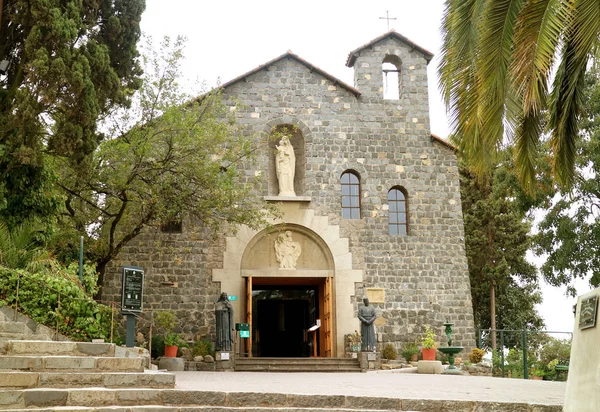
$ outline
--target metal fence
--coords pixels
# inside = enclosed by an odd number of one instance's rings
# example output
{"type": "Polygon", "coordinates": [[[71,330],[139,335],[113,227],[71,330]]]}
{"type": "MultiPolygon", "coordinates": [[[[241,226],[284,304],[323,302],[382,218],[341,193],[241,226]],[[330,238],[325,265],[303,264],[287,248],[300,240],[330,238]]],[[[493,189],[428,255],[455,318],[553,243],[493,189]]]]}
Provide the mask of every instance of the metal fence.
{"type": "MultiPolygon", "coordinates": [[[[478,348],[486,350],[495,349],[500,357],[500,368],[502,377],[506,377],[506,361],[505,350],[508,349],[520,350],[522,358],[523,376],[524,379],[529,379],[529,369],[530,363],[528,359],[528,353],[532,348],[533,345],[540,346],[539,339],[534,338],[543,334],[550,335],[558,334],[567,335],[572,340],[572,332],[541,330],[529,330],[524,328],[520,330],[516,329],[478,329],[478,337],[477,344],[478,348]],[[496,348],[492,348],[492,342],[497,340],[499,336],[499,344],[496,348]],[[492,339],[493,335],[496,339],[492,339]]],[[[568,371],[568,359],[560,359],[564,364],[556,364],[556,371],[568,371]]],[[[494,366],[492,359],[492,368],[494,366]]]]}

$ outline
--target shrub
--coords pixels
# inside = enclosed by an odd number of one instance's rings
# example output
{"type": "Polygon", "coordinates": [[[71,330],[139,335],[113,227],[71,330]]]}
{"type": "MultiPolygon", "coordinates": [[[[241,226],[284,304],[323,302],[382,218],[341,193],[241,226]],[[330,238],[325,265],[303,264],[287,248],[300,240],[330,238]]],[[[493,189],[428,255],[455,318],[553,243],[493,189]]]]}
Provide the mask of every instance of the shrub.
{"type": "Polygon", "coordinates": [[[418,345],[415,343],[409,343],[405,345],[403,350],[401,351],[401,355],[409,362],[414,355],[418,355],[419,351],[418,345]]]}
{"type": "Polygon", "coordinates": [[[384,347],[381,354],[383,359],[394,360],[397,358],[397,352],[394,346],[388,343],[384,347]]]}
{"type": "Polygon", "coordinates": [[[480,362],[485,354],[485,350],[477,348],[473,348],[470,354],[469,355],[469,359],[471,363],[476,364],[480,362]]]}
{"type": "Polygon", "coordinates": [[[204,356],[209,355],[214,356],[215,352],[214,347],[212,342],[206,339],[202,339],[195,342],[194,347],[193,345],[192,352],[193,356],[204,356]]]}
{"type": "Polygon", "coordinates": [[[111,325],[111,308],[94,301],[91,295],[96,291],[96,275],[89,266],[84,267],[84,283],[88,289],[87,293],[80,284],[73,265],[68,268],[58,266],[33,273],[22,270],[0,267],[0,306],[7,305],[14,307],[18,304],[19,310],[37,322],[56,330],[58,324],[58,332],[77,341],[89,341],[95,338],[107,339],[110,335],[111,325]],[[19,284],[18,301],[16,292],[17,280],[19,284]]]}
{"type": "Polygon", "coordinates": [[[151,354],[152,358],[156,358],[164,355],[165,345],[164,340],[164,336],[160,335],[153,335],[152,338],[152,343],[151,354]]]}

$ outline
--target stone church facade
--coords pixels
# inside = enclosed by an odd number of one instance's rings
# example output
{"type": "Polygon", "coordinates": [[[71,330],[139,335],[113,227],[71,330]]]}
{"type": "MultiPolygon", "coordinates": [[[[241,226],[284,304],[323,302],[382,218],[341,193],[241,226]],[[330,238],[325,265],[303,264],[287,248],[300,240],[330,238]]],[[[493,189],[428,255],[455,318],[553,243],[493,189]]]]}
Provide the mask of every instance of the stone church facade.
{"type": "Polygon", "coordinates": [[[240,101],[243,107],[235,111],[238,124],[250,135],[270,136],[274,132],[288,131],[295,158],[293,192],[280,194],[276,163],[279,139],[269,139],[253,168],[245,173],[263,173],[266,178],[261,194],[267,201],[279,203],[282,216],[262,232],[243,227],[236,232],[211,240],[198,228],[184,222],[180,233],[146,232],[125,248],[106,275],[103,299],[120,301],[120,265],[137,265],[146,269],[144,307],[147,311],[170,309],[177,313],[187,338],[206,337],[214,340],[214,303],[222,292],[229,294],[237,322],[251,323],[251,337],[243,348],[257,356],[343,356],[347,349],[346,335],[360,329],[357,313],[364,296],[368,296],[378,315],[376,333],[379,345],[391,343],[399,349],[406,343],[419,341],[426,325],[432,326],[443,346],[443,322],[454,322],[454,343],[469,348],[474,346],[474,329],[456,156],[453,146],[430,133],[427,79],[427,65],[433,55],[392,30],[351,52],[345,65],[354,69],[354,86],[347,85],[314,65],[289,52],[223,85],[225,103],[231,95],[240,101]],[[396,76],[397,94],[391,99],[383,99],[384,76],[396,76]],[[306,330],[319,322],[320,327],[314,335],[306,330]]]}

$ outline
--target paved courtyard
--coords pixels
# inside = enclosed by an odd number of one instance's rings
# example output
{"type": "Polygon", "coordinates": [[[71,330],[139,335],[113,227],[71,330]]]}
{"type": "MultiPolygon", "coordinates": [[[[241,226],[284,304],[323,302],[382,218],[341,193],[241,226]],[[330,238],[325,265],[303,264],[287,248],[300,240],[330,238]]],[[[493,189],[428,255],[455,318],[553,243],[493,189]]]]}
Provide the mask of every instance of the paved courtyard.
{"type": "Polygon", "coordinates": [[[373,371],[366,373],[274,373],[252,372],[176,372],[176,389],[237,392],[253,392],[316,395],[340,395],[414,399],[461,400],[499,402],[520,402],[553,405],[562,405],[565,397],[566,382],[556,382],[469,376],[427,375],[412,373],[402,373],[398,371],[373,371]]]}

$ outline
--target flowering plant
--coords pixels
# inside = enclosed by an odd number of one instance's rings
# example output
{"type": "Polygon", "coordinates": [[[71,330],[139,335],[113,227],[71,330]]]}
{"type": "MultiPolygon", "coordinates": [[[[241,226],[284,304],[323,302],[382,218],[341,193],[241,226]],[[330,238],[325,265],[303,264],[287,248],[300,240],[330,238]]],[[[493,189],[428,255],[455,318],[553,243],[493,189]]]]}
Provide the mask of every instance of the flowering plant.
{"type": "Polygon", "coordinates": [[[437,345],[435,339],[435,335],[434,333],[429,326],[425,326],[425,333],[422,339],[422,347],[426,349],[429,349],[436,348],[437,345]]]}
{"type": "Polygon", "coordinates": [[[361,335],[355,329],[355,332],[347,335],[348,344],[355,345],[361,344],[361,335]]]}

